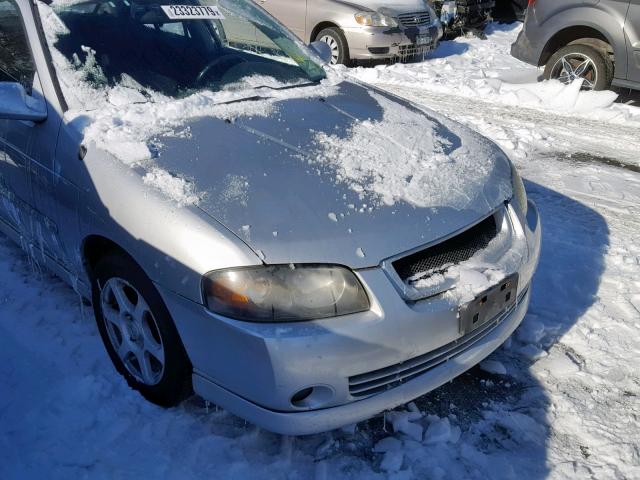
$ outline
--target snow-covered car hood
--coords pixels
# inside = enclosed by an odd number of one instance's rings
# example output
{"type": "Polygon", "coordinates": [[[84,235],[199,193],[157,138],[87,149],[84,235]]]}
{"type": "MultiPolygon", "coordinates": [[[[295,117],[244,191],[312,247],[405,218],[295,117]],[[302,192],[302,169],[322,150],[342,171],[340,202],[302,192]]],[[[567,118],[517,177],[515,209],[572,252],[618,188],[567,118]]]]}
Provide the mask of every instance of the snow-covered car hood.
{"type": "Polygon", "coordinates": [[[187,138],[162,138],[162,150],[155,163],[161,170],[192,182],[198,206],[232,231],[247,244],[267,263],[311,262],[344,264],[357,268],[377,265],[384,259],[443,237],[482,218],[511,196],[511,171],[508,159],[493,143],[458,124],[418,110],[394,97],[343,81],[332,96],[281,100],[270,115],[229,119],[206,117],[189,123],[187,138]]]}

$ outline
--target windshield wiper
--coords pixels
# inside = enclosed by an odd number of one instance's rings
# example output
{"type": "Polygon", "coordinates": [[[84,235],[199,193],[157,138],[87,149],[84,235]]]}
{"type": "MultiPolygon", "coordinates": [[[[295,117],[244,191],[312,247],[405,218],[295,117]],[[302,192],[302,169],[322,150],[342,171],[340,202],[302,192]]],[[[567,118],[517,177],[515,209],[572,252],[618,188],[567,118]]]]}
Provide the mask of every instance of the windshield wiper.
{"type": "MultiPolygon", "coordinates": [[[[261,95],[257,94],[251,96],[238,98],[236,99],[218,103],[218,105],[223,105],[230,104],[247,101],[255,101],[269,99],[274,98],[267,95],[261,95]]],[[[263,89],[267,89],[271,90],[278,91],[296,88],[316,85],[316,82],[309,82],[300,84],[281,86],[283,87],[276,87],[265,85],[254,87],[255,90],[263,89]]]]}
{"type": "Polygon", "coordinates": [[[225,105],[242,102],[247,101],[253,101],[264,100],[269,99],[274,97],[259,95],[253,95],[253,96],[237,98],[237,99],[217,103],[214,105],[225,105]]]}
{"type": "Polygon", "coordinates": [[[253,88],[258,89],[264,88],[277,91],[291,89],[295,88],[312,86],[317,85],[317,82],[308,82],[304,83],[296,84],[281,86],[283,87],[276,87],[267,85],[263,85],[255,87],[253,88]]]}

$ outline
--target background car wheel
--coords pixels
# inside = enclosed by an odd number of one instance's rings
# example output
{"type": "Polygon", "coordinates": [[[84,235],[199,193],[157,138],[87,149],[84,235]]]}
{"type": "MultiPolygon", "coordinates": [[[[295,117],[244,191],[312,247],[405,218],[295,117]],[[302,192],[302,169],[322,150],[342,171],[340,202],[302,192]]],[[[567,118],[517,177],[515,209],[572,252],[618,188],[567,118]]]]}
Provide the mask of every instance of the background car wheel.
{"type": "Polygon", "coordinates": [[[592,47],[585,45],[570,45],[562,48],[552,55],[545,67],[544,76],[547,79],[557,79],[566,84],[573,82],[576,78],[584,78],[582,89],[587,90],[604,90],[610,87],[613,77],[614,68],[611,59],[604,53],[592,47]]]}
{"type": "Polygon", "coordinates": [[[111,254],[101,259],[94,268],[93,305],[98,328],[107,351],[117,371],[125,377],[130,387],[140,392],[147,400],[164,407],[175,406],[192,393],[191,378],[192,368],[174,324],[160,295],[140,267],[123,255],[111,254]]]}
{"type": "Polygon", "coordinates": [[[321,41],[327,43],[331,48],[332,53],[331,64],[343,64],[349,66],[351,62],[349,55],[348,45],[346,39],[340,29],[333,27],[332,27],[321,30],[316,36],[315,41],[321,41]]]}

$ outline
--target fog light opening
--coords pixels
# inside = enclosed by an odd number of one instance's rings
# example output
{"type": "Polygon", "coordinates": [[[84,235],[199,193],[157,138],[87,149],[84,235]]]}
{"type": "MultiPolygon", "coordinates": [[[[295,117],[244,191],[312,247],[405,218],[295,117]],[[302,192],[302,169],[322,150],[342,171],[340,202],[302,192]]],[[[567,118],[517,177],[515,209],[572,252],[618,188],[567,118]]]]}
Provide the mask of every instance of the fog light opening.
{"type": "Polygon", "coordinates": [[[305,409],[305,410],[325,407],[326,405],[330,403],[334,396],[334,389],[326,385],[314,385],[300,390],[293,394],[290,399],[290,402],[293,407],[297,409],[305,409]]]}
{"type": "Polygon", "coordinates": [[[291,398],[291,404],[297,407],[302,407],[306,406],[305,401],[313,392],[313,387],[309,387],[301,390],[295,393],[291,398]]]}

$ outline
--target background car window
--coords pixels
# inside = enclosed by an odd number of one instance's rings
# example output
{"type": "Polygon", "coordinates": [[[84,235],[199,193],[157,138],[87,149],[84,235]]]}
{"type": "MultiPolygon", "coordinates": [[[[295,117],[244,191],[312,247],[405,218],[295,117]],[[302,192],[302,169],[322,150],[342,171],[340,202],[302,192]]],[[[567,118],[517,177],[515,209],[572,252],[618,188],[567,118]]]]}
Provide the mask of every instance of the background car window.
{"type": "Polygon", "coordinates": [[[30,92],[36,70],[31,55],[26,35],[17,5],[13,1],[7,0],[0,0],[0,81],[5,82],[19,82],[30,92]]]}

